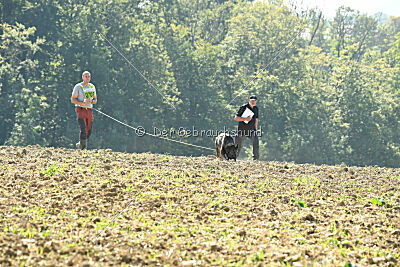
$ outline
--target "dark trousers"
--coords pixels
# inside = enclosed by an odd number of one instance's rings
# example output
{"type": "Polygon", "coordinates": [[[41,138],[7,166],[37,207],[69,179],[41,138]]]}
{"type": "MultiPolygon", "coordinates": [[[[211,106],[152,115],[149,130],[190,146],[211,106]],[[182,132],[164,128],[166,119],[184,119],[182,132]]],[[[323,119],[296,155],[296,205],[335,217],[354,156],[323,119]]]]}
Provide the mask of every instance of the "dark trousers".
{"type": "Polygon", "coordinates": [[[93,111],[89,108],[76,107],[77,117],[78,122],[80,129],[80,138],[81,140],[85,140],[89,138],[91,134],[92,130],[93,118],[93,111]]]}
{"type": "Polygon", "coordinates": [[[255,130],[248,131],[244,131],[238,130],[238,134],[235,137],[235,144],[239,145],[238,146],[237,156],[239,156],[241,148],[242,148],[244,140],[247,138],[251,139],[252,140],[253,150],[253,158],[254,160],[258,160],[259,158],[259,139],[257,135],[255,130]]]}

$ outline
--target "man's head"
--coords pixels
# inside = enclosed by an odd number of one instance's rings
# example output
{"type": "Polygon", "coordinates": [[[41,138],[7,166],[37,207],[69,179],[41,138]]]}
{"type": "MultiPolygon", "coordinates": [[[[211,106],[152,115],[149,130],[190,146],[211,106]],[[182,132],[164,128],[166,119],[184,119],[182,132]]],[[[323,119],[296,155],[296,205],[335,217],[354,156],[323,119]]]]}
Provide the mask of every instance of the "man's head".
{"type": "Polygon", "coordinates": [[[82,78],[84,83],[89,83],[90,81],[91,75],[89,71],[84,71],[82,74],[82,78]]]}
{"type": "Polygon", "coordinates": [[[249,103],[251,107],[255,106],[256,105],[257,97],[255,95],[251,95],[249,98],[249,103]]]}

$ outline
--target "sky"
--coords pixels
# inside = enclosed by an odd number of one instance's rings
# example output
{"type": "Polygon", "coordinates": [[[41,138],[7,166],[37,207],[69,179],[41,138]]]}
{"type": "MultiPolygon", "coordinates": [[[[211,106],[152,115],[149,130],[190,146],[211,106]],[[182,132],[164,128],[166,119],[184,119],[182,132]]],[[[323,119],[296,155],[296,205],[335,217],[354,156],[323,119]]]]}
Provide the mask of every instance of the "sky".
{"type": "Polygon", "coordinates": [[[400,16],[400,0],[294,0],[289,0],[289,2],[294,2],[299,4],[305,9],[311,8],[316,6],[320,8],[327,17],[333,18],[336,12],[337,8],[343,5],[359,11],[362,13],[366,13],[369,15],[373,15],[379,12],[381,12],[389,16],[400,16]]]}

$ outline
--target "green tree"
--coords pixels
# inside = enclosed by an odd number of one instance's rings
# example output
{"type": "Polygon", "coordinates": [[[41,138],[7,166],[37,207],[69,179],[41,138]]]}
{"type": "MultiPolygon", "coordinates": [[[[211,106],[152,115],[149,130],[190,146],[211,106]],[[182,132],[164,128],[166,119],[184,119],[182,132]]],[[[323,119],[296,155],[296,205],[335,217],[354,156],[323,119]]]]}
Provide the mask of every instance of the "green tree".
{"type": "Polygon", "coordinates": [[[347,7],[342,6],[337,9],[336,14],[330,26],[331,39],[332,45],[331,45],[335,52],[338,57],[341,55],[341,51],[349,44],[353,43],[352,37],[354,30],[354,26],[356,21],[359,16],[359,12],[347,7]]]}
{"type": "MultiPolygon", "coordinates": [[[[12,25],[4,23],[0,25],[0,45],[1,49],[0,60],[0,118],[0,143],[4,143],[9,139],[12,134],[16,134],[16,130],[17,126],[25,123],[20,116],[15,114],[23,114],[27,108],[35,109],[36,102],[30,102],[27,107],[21,103],[22,99],[19,95],[24,94],[25,90],[30,90],[25,88],[35,88],[36,81],[35,78],[38,66],[38,61],[34,58],[44,40],[40,38],[34,38],[35,31],[34,27],[27,28],[23,25],[19,23],[12,25]]],[[[29,125],[25,132],[20,134],[30,135],[33,128],[39,125],[39,118],[35,118],[36,121],[29,125]]],[[[19,139],[13,138],[13,144],[19,144],[19,139]]],[[[40,88],[36,88],[38,92],[37,96],[40,98],[41,92],[40,88]]]]}
{"type": "Polygon", "coordinates": [[[382,60],[361,63],[351,60],[351,56],[357,48],[355,44],[344,50],[343,54],[340,58],[335,60],[330,83],[334,91],[331,95],[332,100],[335,104],[331,119],[335,128],[334,134],[335,138],[332,142],[336,157],[336,162],[342,161],[349,164],[362,165],[370,165],[376,163],[388,166],[396,166],[399,161],[397,153],[399,144],[396,132],[399,130],[397,123],[392,124],[395,117],[393,111],[398,110],[398,93],[394,92],[393,81],[396,73],[382,60]]]}

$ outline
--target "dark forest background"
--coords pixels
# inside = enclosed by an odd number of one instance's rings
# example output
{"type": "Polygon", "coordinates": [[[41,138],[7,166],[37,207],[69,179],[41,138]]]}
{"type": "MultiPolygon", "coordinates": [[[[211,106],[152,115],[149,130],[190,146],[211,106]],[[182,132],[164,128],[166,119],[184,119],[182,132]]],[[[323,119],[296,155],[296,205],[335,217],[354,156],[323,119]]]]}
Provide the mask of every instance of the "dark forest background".
{"type": "MultiPolygon", "coordinates": [[[[28,0],[1,0],[0,5],[0,145],[35,145],[73,148],[78,139],[79,129],[70,99],[73,86],[81,80],[83,70],[90,70],[99,98],[96,108],[132,126],[144,126],[150,133],[155,129],[185,129],[210,130],[235,129],[237,123],[233,119],[238,107],[247,102],[248,95],[257,94],[260,113],[260,125],[263,131],[260,150],[262,160],[293,161],[299,163],[370,165],[400,167],[400,79],[400,18],[378,14],[370,16],[346,7],[339,7],[334,18],[326,18],[318,9],[306,10],[294,5],[286,6],[280,1],[250,1],[166,0],[154,1],[140,0],[88,1],[28,0]],[[164,98],[108,44],[102,35],[112,42],[160,92],[164,98]]],[[[148,137],[139,137],[131,130],[95,112],[94,132],[89,148],[111,148],[116,151],[167,153],[177,155],[201,155],[213,152],[148,137]]],[[[173,135],[174,139],[212,148],[214,139],[210,137],[181,137],[173,135]]],[[[246,141],[246,154],[251,154],[250,142],[246,141]]]]}

